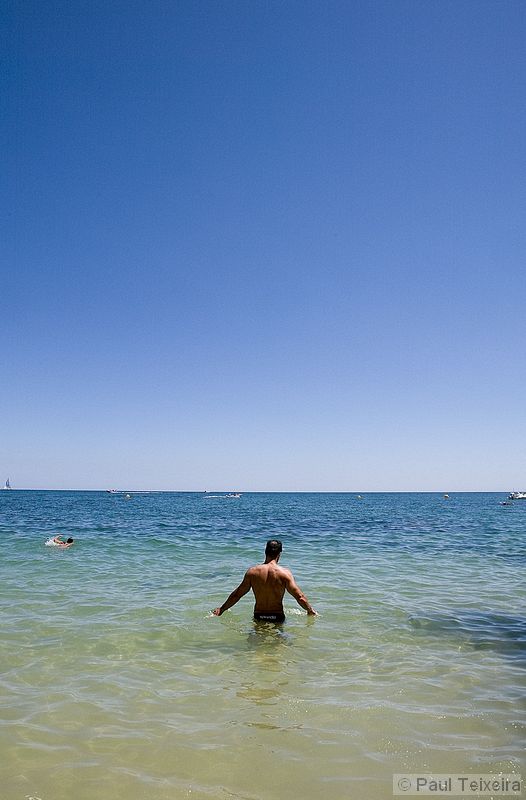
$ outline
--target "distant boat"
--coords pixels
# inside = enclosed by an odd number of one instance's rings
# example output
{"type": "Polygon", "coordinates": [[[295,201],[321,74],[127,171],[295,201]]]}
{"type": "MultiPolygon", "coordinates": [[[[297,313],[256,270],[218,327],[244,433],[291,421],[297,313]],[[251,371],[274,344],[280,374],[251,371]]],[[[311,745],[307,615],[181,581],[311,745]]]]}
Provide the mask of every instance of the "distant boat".
{"type": "Polygon", "coordinates": [[[12,488],[10,484],[10,480],[8,477],[3,488],[3,490],[11,490],[12,488]]]}
{"type": "Polygon", "coordinates": [[[443,495],[443,499],[449,499],[449,493],[448,495],[447,493],[443,495]]]}
{"type": "Polygon", "coordinates": [[[518,491],[513,491],[508,495],[508,499],[511,500],[526,500],[526,492],[518,491]]]}
{"type": "Polygon", "coordinates": [[[202,499],[239,499],[242,495],[238,492],[234,492],[220,495],[212,494],[205,492],[202,499]]]}
{"type": "Polygon", "coordinates": [[[118,494],[119,492],[115,489],[110,489],[105,491],[108,493],[111,494],[118,494]]]}

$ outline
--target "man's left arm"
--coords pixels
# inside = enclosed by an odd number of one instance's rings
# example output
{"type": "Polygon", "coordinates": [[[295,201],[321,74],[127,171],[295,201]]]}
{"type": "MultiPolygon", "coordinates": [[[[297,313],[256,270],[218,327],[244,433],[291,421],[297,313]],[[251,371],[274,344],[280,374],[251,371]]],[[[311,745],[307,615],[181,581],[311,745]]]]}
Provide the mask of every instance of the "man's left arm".
{"type": "Polygon", "coordinates": [[[221,616],[223,612],[227,610],[237,603],[251,588],[250,570],[248,570],[239,586],[232,592],[223,605],[218,608],[214,609],[213,614],[217,616],[221,616]]]}

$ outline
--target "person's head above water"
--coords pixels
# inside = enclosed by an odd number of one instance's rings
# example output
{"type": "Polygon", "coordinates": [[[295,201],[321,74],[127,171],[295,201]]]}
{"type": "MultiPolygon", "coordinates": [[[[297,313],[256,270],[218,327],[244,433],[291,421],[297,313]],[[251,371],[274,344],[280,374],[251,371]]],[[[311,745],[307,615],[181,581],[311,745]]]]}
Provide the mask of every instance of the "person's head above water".
{"type": "Polygon", "coordinates": [[[73,537],[72,539],[71,537],[67,539],[66,543],[70,544],[74,542],[73,537]]]}
{"type": "Polygon", "coordinates": [[[267,541],[265,549],[265,555],[267,560],[279,560],[282,550],[282,542],[276,539],[267,541]]]}

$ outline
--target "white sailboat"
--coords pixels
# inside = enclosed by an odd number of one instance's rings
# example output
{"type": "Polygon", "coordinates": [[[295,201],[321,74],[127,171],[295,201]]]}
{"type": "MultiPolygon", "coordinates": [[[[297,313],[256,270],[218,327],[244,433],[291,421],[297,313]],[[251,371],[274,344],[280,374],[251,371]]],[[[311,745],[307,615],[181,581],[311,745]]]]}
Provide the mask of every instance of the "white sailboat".
{"type": "Polygon", "coordinates": [[[3,488],[3,490],[9,490],[12,488],[10,484],[10,480],[8,477],[3,488]]]}

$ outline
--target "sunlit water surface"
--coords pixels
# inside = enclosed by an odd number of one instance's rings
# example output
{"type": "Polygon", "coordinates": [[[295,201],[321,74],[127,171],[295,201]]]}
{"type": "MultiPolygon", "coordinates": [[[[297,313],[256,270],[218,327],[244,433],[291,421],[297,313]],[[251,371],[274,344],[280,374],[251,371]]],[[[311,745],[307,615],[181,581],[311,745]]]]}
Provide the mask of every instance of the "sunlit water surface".
{"type": "Polygon", "coordinates": [[[247,494],[238,499],[207,498],[200,494],[166,493],[119,495],[73,492],[0,492],[1,575],[1,642],[0,795],[3,800],[142,800],[215,799],[280,800],[288,796],[316,800],[380,800],[391,797],[393,772],[520,772],[526,738],[526,502],[501,507],[499,495],[380,494],[247,494]],[[283,564],[290,567],[320,616],[312,620],[288,597],[284,627],[254,626],[249,595],[219,619],[209,610],[223,602],[250,564],[261,560],[265,539],[278,536],[284,542],[283,564]],[[75,546],[66,552],[43,546],[46,538],[60,532],[76,537],[75,546]]]}

